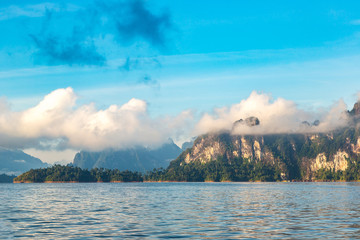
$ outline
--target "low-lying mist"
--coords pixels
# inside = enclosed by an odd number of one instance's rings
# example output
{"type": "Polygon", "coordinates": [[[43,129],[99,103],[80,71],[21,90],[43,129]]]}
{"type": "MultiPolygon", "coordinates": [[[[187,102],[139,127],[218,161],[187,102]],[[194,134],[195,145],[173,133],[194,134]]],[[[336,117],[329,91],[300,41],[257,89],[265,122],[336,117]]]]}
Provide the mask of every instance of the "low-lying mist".
{"type": "Polygon", "coordinates": [[[205,113],[195,127],[196,133],[201,134],[209,132],[224,131],[230,131],[236,135],[259,134],[305,133],[324,132],[333,130],[337,128],[346,126],[349,122],[349,117],[346,104],[341,100],[331,106],[330,110],[307,111],[300,109],[294,102],[280,98],[272,100],[270,96],[266,94],[260,94],[256,92],[252,92],[250,96],[238,103],[228,107],[214,109],[213,113],[205,113]],[[259,119],[259,124],[254,126],[249,126],[245,124],[239,124],[233,125],[235,121],[251,117],[255,117],[259,119]]]}

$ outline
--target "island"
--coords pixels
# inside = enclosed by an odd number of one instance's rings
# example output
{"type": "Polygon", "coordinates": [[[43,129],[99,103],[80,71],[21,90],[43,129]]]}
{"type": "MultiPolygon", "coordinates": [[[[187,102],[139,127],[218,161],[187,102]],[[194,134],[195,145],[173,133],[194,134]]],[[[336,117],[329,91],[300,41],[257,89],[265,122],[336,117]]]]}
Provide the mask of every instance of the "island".
{"type": "Polygon", "coordinates": [[[32,169],[20,175],[13,180],[14,183],[52,183],[59,182],[57,183],[76,182],[143,182],[143,177],[141,173],[128,171],[120,171],[116,169],[111,170],[102,168],[97,168],[89,170],[76,167],[70,165],[66,166],[59,165],[55,165],[47,168],[32,169]]]}

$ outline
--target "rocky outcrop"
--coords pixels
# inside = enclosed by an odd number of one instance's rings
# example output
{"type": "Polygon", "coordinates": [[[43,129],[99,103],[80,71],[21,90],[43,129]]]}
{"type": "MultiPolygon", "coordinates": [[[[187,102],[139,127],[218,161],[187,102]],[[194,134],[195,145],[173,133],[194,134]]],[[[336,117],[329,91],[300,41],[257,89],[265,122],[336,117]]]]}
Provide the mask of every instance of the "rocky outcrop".
{"type": "Polygon", "coordinates": [[[252,116],[245,119],[246,120],[241,119],[234,122],[233,125],[233,129],[237,128],[238,126],[245,125],[249,127],[253,127],[258,125],[260,124],[260,120],[256,117],[252,116]]]}
{"type": "Polygon", "coordinates": [[[227,133],[219,135],[211,134],[200,137],[196,140],[192,148],[186,154],[184,160],[185,163],[189,163],[195,161],[202,163],[206,163],[215,159],[219,157],[225,157],[229,159],[229,160],[240,157],[245,159],[250,162],[253,161],[257,162],[260,161],[268,161],[273,162],[274,158],[271,152],[267,149],[263,149],[264,145],[264,140],[262,137],[256,138],[249,138],[242,136],[233,136],[227,133]]]}
{"type": "Polygon", "coordinates": [[[224,154],[225,153],[225,149],[222,143],[221,142],[214,139],[208,139],[202,138],[197,144],[193,146],[192,150],[193,150],[191,155],[188,153],[185,159],[185,162],[188,163],[191,161],[200,161],[201,163],[205,163],[211,161],[211,160],[216,158],[216,156],[220,156],[224,154]]]}
{"type": "Polygon", "coordinates": [[[357,140],[356,144],[351,144],[351,148],[354,153],[356,154],[360,154],[360,136],[357,140]]]}
{"type": "Polygon", "coordinates": [[[303,121],[301,124],[303,127],[308,128],[312,127],[316,127],[320,125],[320,121],[318,120],[316,120],[312,123],[307,122],[309,121],[303,121]]]}
{"type": "Polygon", "coordinates": [[[250,118],[246,118],[245,121],[246,125],[251,127],[254,126],[259,125],[260,123],[259,119],[256,117],[248,117],[250,118]]]}
{"type": "Polygon", "coordinates": [[[262,154],[260,144],[256,139],[253,144],[254,156],[255,159],[260,160],[262,159],[262,154]]]}
{"type": "Polygon", "coordinates": [[[324,181],[339,180],[351,181],[360,179],[360,102],[345,116],[348,126],[328,132],[316,132],[316,126],[321,126],[319,119],[311,123],[306,121],[302,122],[303,133],[293,134],[249,135],[236,135],[243,131],[238,131],[250,127],[254,128],[261,123],[255,116],[234,122],[232,130],[227,132],[208,134],[198,137],[191,148],[187,148],[177,159],[171,162],[167,170],[165,179],[187,181],[248,181],[267,181],[290,180],[303,181],[320,180],[324,181]]]}
{"type": "Polygon", "coordinates": [[[213,134],[207,134],[196,139],[192,148],[187,149],[186,154],[181,155],[176,161],[182,166],[194,162],[205,164],[220,158],[225,159],[230,163],[235,160],[240,158],[252,163],[262,163],[268,165],[275,166],[281,173],[283,179],[291,179],[313,180],[315,172],[324,169],[334,171],[344,171],[349,167],[349,162],[358,157],[360,153],[360,130],[355,128],[347,128],[328,133],[306,134],[287,134],[256,136],[247,136],[233,135],[229,133],[213,134]]]}
{"type": "Polygon", "coordinates": [[[355,103],[353,108],[349,113],[354,116],[359,115],[360,115],[360,101],[356,102],[358,103],[355,103]]]}
{"type": "Polygon", "coordinates": [[[348,165],[349,154],[343,151],[338,151],[329,159],[328,160],[324,152],[317,155],[315,159],[313,159],[310,167],[313,172],[317,171],[323,168],[323,169],[327,169],[337,171],[345,171],[348,165]]]}
{"type": "Polygon", "coordinates": [[[252,160],[253,158],[252,147],[250,143],[243,137],[241,137],[241,157],[246,158],[244,159],[252,160]]]}
{"type": "Polygon", "coordinates": [[[314,126],[318,126],[320,123],[320,121],[319,120],[315,120],[312,125],[314,126]]]}

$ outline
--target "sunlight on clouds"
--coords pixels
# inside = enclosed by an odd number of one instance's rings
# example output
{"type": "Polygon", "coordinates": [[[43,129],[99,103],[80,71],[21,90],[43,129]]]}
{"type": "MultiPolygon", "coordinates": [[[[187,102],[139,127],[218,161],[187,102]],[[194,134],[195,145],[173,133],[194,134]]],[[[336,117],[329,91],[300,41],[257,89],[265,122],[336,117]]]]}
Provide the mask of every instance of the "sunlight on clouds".
{"type": "Polygon", "coordinates": [[[77,97],[72,88],[58,89],[45,96],[36,106],[20,112],[11,111],[5,99],[0,99],[0,145],[14,148],[35,149],[42,151],[63,151],[67,149],[102,150],[108,148],[122,149],[136,146],[155,147],[159,146],[167,141],[169,137],[178,143],[191,137],[211,132],[224,131],[232,131],[232,134],[266,134],[326,132],[349,124],[346,104],[341,100],[337,102],[328,110],[305,111],[300,109],[295,102],[280,98],[274,99],[269,95],[253,91],[248,98],[228,107],[215,108],[212,113],[203,113],[197,121],[192,110],[186,110],[174,116],[167,116],[151,117],[148,111],[148,103],[142,100],[133,98],[123,105],[111,105],[105,109],[97,109],[94,103],[77,106],[77,97]],[[254,116],[260,120],[260,125],[251,127],[241,124],[233,128],[234,122],[240,119],[245,119],[254,116]],[[320,124],[313,124],[315,120],[320,120],[320,124]]]}
{"type": "MultiPolygon", "coordinates": [[[[187,120],[181,118],[182,114],[177,117],[168,117],[161,119],[150,118],[147,111],[147,104],[144,100],[132,99],[121,106],[113,105],[103,110],[97,110],[94,104],[83,105],[77,108],[75,106],[77,98],[72,88],[56,90],[49,94],[36,106],[22,112],[13,112],[6,108],[1,112],[0,119],[0,132],[4,135],[13,138],[19,138],[29,140],[28,147],[41,148],[45,148],[44,141],[48,141],[52,139],[62,139],[65,141],[59,141],[61,148],[66,148],[100,150],[106,148],[123,148],[132,147],[137,145],[155,147],[161,144],[167,140],[169,136],[173,136],[176,140],[176,133],[182,128],[183,122],[187,120]]],[[[54,144],[50,144],[47,148],[55,148],[54,144]]],[[[6,142],[6,138],[2,137],[2,142],[6,142]]],[[[186,117],[191,117],[187,112],[186,117]]]]}
{"type": "Polygon", "coordinates": [[[322,132],[330,131],[342,126],[345,126],[348,122],[347,116],[345,112],[347,108],[346,104],[341,100],[333,106],[329,112],[307,112],[298,108],[294,102],[280,98],[273,100],[268,94],[260,94],[256,92],[252,92],[250,96],[239,103],[228,107],[214,109],[213,114],[205,113],[194,129],[196,134],[203,134],[209,132],[224,131],[228,131],[232,130],[232,134],[268,134],[291,133],[322,132]],[[260,125],[251,127],[244,124],[232,129],[234,122],[240,119],[245,119],[252,116],[257,117],[260,121],[260,125]],[[319,119],[321,123],[317,126],[304,126],[303,121],[314,121],[319,119]]]}

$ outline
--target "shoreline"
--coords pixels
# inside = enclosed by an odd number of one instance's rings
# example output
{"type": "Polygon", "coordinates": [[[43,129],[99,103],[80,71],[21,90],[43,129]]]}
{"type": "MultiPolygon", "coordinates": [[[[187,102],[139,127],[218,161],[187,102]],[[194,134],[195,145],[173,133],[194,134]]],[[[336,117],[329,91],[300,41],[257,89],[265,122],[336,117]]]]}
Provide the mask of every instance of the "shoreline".
{"type": "Polygon", "coordinates": [[[72,181],[46,181],[42,182],[26,181],[14,181],[11,183],[140,183],[143,181],[131,181],[127,182],[123,181],[115,181],[105,182],[101,181],[93,182],[88,182],[72,181]]]}
{"type": "Polygon", "coordinates": [[[286,180],[282,181],[273,181],[275,182],[269,181],[219,181],[221,182],[211,181],[194,182],[188,181],[127,181],[129,182],[123,181],[113,181],[105,182],[101,181],[93,182],[68,181],[46,181],[42,182],[26,181],[14,181],[11,183],[64,183],[336,183],[349,183],[360,182],[360,180],[347,181],[343,180],[337,180],[325,181],[321,180],[305,181],[295,181],[286,180]]]}

